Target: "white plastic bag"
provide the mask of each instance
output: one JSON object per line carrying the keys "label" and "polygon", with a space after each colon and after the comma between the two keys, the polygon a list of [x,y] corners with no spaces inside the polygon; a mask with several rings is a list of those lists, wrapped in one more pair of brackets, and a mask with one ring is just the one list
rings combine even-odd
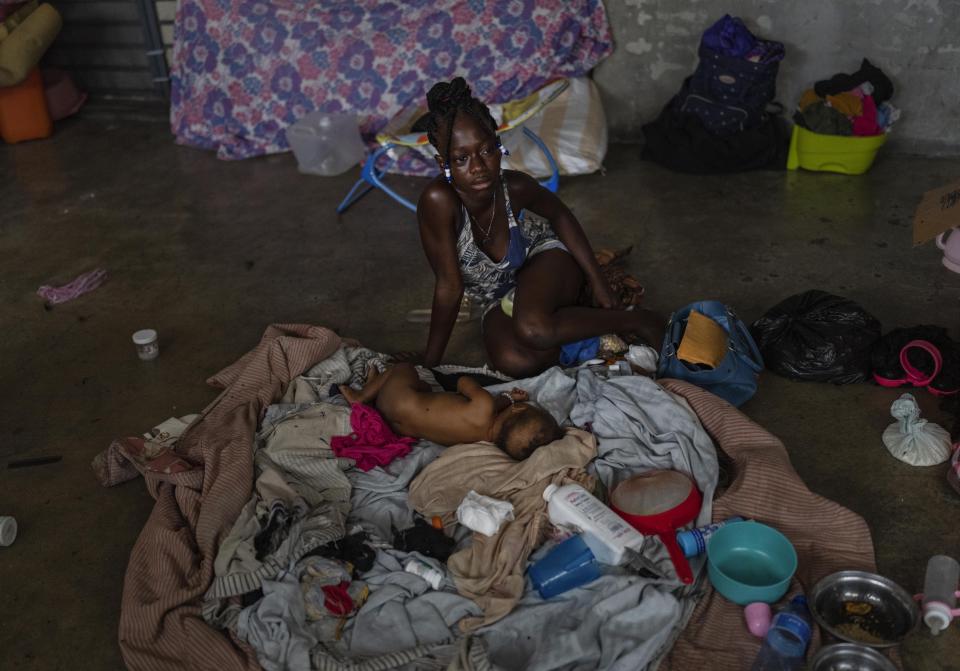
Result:
{"label": "white plastic bag", "polygon": [[[586,77],[571,78],[569,87],[539,113],[523,124],[539,136],[550,150],[557,164],[561,175],[576,175],[593,173],[600,169],[607,151],[608,133],[605,115],[599,93],[592,80]],[[503,140],[510,153],[505,166],[539,177],[549,177],[552,171],[544,155],[529,138],[525,137],[521,126],[505,134]],[[495,118],[501,118],[498,110],[492,110]]]}
{"label": "white plastic bag", "polygon": [[470,490],[459,506],[456,513],[458,522],[472,530],[490,537],[495,535],[504,521],[514,520],[513,507],[511,503],[482,495]]}
{"label": "white plastic bag", "polygon": [[891,405],[891,415],[899,422],[889,425],[883,434],[882,439],[889,452],[896,458],[914,466],[930,466],[942,463],[949,459],[951,452],[951,445],[949,433],[938,425],[920,418],[920,410],[914,397],[910,393],[905,393]]}
{"label": "white plastic bag", "polygon": [[313,112],[298,121],[286,131],[286,138],[297,160],[299,171],[303,173],[328,176],[337,175],[345,172],[363,160],[365,149],[360,135],[356,117],[351,114],[337,113]]}

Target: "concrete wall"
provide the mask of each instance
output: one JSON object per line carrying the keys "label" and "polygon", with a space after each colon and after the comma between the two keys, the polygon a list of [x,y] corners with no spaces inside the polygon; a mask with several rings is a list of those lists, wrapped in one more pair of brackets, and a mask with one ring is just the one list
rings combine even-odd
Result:
{"label": "concrete wall", "polygon": [[791,111],[803,89],[837,72],[854,72],[865,55],[891,77],[896,89],[892,102],[904,112],[890,139],[900,151],[935,154],[960,154],[960,0],[605,0],[616,43],[616,52],[596,69],[594,77],[603,94],[612,137],[621,140],[640,140],[640,127],[656,116],[697,62],[696,50],[702,31],[725,13],[740,16],[756,35],[785,42],[787,54],[778,76],[778,100]]}

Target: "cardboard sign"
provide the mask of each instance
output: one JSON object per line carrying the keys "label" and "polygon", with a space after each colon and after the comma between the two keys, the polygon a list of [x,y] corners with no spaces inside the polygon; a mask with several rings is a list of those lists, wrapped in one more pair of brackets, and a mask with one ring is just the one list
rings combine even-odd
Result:
{"label": "cardboard sign", "polygon": [[935,238],[939,234],[956,226],[960,226],[960,179],[948,185],[943,186],[925,193],[914,214],[913,229],[913,242],[915,246]]}

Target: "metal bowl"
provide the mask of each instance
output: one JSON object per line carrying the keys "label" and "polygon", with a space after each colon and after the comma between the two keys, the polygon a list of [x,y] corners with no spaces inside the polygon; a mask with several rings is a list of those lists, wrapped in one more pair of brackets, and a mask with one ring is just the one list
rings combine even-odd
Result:
{"label": "metal bowl", "polygon": [[810,667],[811,671],[897,671],[897,668],[890,659],[873,649],[865,646],[851,643],[840,643],[822,647],[812,659]]}
{"label": "metal bowl", "polygon": [[883,576],[861,571],[842,571],[830,575],[819,581],[812,591],[809,599],[810,609],[815,619],[825,630],[838,639],[876,648],[892,647],[898,644],[916,627],[919,620],[919,609],[913,598],[903,588]]}

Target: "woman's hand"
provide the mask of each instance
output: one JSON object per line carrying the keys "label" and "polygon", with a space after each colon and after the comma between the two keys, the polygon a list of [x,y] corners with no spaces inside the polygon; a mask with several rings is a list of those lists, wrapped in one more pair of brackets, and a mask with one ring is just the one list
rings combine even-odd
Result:
{"label": "woman's hand", "polygon": [[619,298],[606,281],[601,275],[590,280],[590,285],[594,300],[598,307],[606,309],[622,309],[623,307]]}

